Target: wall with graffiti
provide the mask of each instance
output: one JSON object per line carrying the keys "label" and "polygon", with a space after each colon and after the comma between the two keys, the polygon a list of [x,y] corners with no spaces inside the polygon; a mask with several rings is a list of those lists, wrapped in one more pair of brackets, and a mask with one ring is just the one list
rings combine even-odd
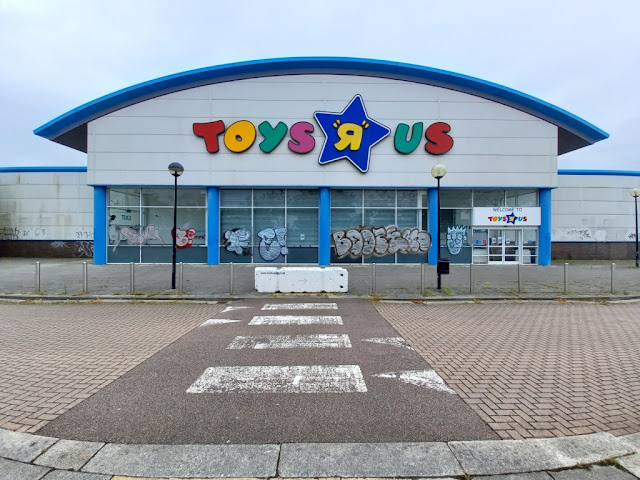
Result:
{"label": "wall with graffiti", "polygon": [[354,258],[376,256],[381,257],[397,253],[406,254],[416,254],[428,252],[431,244],[431,238],[428,232],[414,228],[405,228],[401,230],[396,225],[365,228],[361,227],[335,231],[331,234],[336,256],[342,258],[349,256]]}

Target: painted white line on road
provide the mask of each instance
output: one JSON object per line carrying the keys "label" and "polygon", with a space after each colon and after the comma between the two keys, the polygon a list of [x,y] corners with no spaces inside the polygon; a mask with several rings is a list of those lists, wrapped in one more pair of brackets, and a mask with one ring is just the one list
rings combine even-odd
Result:
{"label": "painted white line on road", "polygon": [[436,390],[441,392],[458,395],[457,393],[447,385],[441,377],[433,370],[425,370],[419,371],[416,370],[412,371],[406,371],[394,373],[393,372],[384,374],[373,375],[374,377],[387,378],[393,378],[398,379],[405,383]]}
{"label": "painted white line on road", "polygon": [[254,308],[255,307],[245,306],[229,306],[225,308],[221,313],[224,313],[237,310],[252,308]]}
{"label": "painted white line on road", "polygon": [[351,343],[348,335],[344,334],[299,334],[295,335],[269,335],[247,336],[237,336],[228,347],[228,349],[281,349],[304,348],[351,348]]}
{"label": "painted white line on road", "polygon": [[315,325],[320,324],[325,325],[343,325],[342,317],[338,316],[288,316],[254,316],[248,325]]}
{"label": "painted white line on road", "polygon": [[207,320],[199,326],[218,325],[223,324],[240,322],[240,320],[224,319],[211,319]]}
{"label": "painted white line on road", "polygon": [[266,304],[261,310],[333,310],[338,309],[337,303],[292,303],[290,304]]}
{"label": "painted white line on road", "polygon": [[361,371],[358,365],[339,365],[335,366],[317,365],[310,366],[237,366],[215,367],[208,368],[203,374],[186,392],[191,393],[364,393],[368,391]]}
{"label": "painted white line on road", "polygon": [[363,342],[368,342],[387,345],[414,350],[402,337],[386,337],[382,338],[374,338],[362,339]]}

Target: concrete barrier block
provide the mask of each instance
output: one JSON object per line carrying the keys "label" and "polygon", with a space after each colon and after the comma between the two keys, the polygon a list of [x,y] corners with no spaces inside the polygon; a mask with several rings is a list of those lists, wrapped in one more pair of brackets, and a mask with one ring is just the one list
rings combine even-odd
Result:
{"label": "concrete barrier block", "polygon": [[339,267],[255,267],[255,289],[261,293],[285,293],[348,292],[348,273],[346,269]]}

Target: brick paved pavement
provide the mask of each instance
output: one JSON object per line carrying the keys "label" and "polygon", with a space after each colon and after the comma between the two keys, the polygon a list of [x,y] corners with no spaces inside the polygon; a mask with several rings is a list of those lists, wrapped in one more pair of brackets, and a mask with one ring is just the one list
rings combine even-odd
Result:
{"label": "brick paved pavement", "polygon": [[201,323],[203,318],[217,314],[224,306],[217,304],[180,304],[180,311],[187,316],[176,317],[174,305],[158,304],[95,304],[0,304],[0,428],[32,433],[124,374]]}
{"label": "brick paved pavement", "polygon": [[560,436],[606,431],[616,435],[640,432],[640,302],[608,305],[551,302],[527,303],[443,304],[376,303],[378,310],[460,395],[501,437],[507,439]]}

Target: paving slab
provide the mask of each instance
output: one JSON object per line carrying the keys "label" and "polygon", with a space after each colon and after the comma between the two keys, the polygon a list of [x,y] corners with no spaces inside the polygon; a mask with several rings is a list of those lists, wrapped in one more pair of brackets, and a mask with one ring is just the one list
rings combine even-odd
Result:
{"label": "paving slab", "polygon": [[520,473],[572,467],[579,463],[595,463],[604,459],[630,454],[634,450],[608,433],[599,433],[587,435],[546,439],[474,442],[450,442],[449,445],[466,473],[477,475],[494,475],[512,473]]}
{"label": "paving slab", "polygon": [[474,480],[552,480],[552,477],[546,472],[533,472],[529,473],[512,474],[504,475],[498,475],[482,476],[474,477]]}
{"label": "paving slab", "polygon": [[0,457],[25,462],[30,462],[40,455],[58,440],[57,438],[47,437],[9,431],[10,430],[0,429]]}
{"label": "paving slab", "polygon": [[551,477],[555,480],[628,480],[635,480],[634,476],[621,470],[614,466],[593,466],[589,468],[586,468],[567,470],[556,472],[550,472]]}
{"label": "paving slab", "polygon": [[100,473],[116,475],[127,475],[135,477],[225,477],[268,477],[275,476],[280,447],[276,445],[140,445],[108,444],[99,451],[82,470],[91,473]]}
{"label": "paving slab", "polygon": [[[55,470],[45,476],[42,480],[109,480],[112,478],[111,475],[107,475],[87,473],[77,472],[62,470]],[[145,480],[143,479],[135,479],[138,480]]]}
{"label": "paving slab", "polygon": [[635,454],[623,457],[618,459],[620,465],[634,475],[640,478],[640,453],[635,453]]}
{"label": "paving slab", "polygon": [[41,480],[50,469],[45,467],[36,466],[16,461],[0,458],[0,480]]}
{"label": "paving slab", "polygon": [[283,444],[281,453],[278,471],[279,475],[287,477],[324,477],[334,475],[344,477],[438,477],[463,475],[464,472],[445,443],[397,443],[375,444],[368,443],[356,444],[315,444]]}
{"label": "paving slab", "polygon": [[106,444],[95,442],[88,442],[69,440],[60,440],[33,462],[38,465],[48,466],[59,469],[66,470],[78,470],[90,460],[96,453],[101,448]]}

